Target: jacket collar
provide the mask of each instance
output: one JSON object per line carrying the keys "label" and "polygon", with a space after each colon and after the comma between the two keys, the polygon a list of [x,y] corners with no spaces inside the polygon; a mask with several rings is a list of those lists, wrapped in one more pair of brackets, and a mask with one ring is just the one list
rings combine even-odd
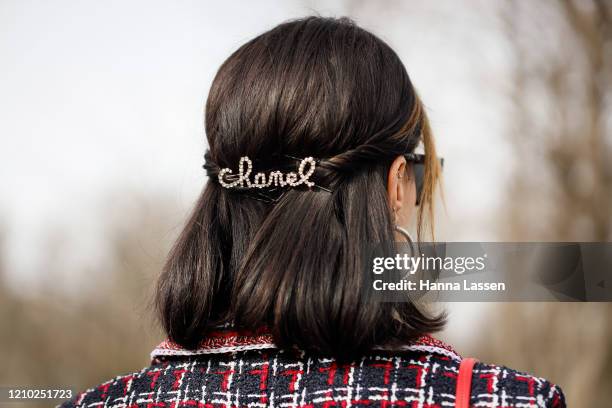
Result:
{"label": "jacket collar", "polygon": [[[195,349],[186,349],[169,340],[162,341],[151,353],[151,359],[155,360],[167,356],[190,356],[225,353],[250,350],[272,349],[276,348],[271,334],[265,329],[253,331],[230,329],[218,329],[209,333]],[[453,347],[429,335],[425,335],[412,342],[404,345],[392,347],[376,347],[375,350],[400,352],[404,351],[414,351],[438,354],[450,358],[460,360],[461,356],[455,351]]]}

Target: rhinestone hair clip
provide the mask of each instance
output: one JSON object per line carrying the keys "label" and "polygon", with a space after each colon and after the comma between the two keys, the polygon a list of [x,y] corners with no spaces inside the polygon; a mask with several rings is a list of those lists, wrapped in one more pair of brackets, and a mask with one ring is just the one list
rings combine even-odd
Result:
{"label": "rhinestone hair clip", "polygon": [[310,188],[316,184],[309,180],[316,168],[316,162],[314,158],[308,157],[301,159],[297,172],[290,172],[286,173],[276,170],[270,171],[267,176],[264,172],[257,172],[251,182],[250,177],[253,170],[253,165],[251,160],[246,155],[239,159],[238,173],[234,174],[230,168],[224,168],[219,171],[218,180],[221,186],[230,189],[234,188],[249,189],[253,188],[282,187],[288,186],[295,187],[302,185],[306,185]]}

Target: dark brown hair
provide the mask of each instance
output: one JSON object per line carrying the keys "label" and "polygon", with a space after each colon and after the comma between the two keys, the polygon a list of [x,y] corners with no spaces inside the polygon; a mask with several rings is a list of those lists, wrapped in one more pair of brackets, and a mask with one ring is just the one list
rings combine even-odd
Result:
{"label": "dark brown hair", "polygon": [[227,321],[247,330],[267,326],[279,347],[296,347],[335,356],[347,356],[365,352],[374,346],[406,341],[442,328],[443,316],[429,317],[411,303],[369,303],[360,298],[363,269],[362,252],[365,243],[394,241],[393,222],[386,194],[386,181],[391,162],[398,156],[412,151],[421,140],[426,151],[425,182],[418,218],[420,236],[425,214],[433,211],[432,200],[440,169],[425,111],[398,56],[385,42],[346,19],[310,17],[282,24],[244,44],[223,63],[214,79],[206,105],[207,163],[209,174],[222,167],[235,168],[241,156],[248,156],[258,163],[273,163],[287,155],[300,158],[310,156],[320,160],[312,180],[330,190],[292,188],[284,192],[275,203],[263,202],[248,195],[221,187],[214,177],[209,178],[183,231],[170,254],[158,283],[157,302],[161,322],[171,340],[189,348],[195,347],[208,330]]}

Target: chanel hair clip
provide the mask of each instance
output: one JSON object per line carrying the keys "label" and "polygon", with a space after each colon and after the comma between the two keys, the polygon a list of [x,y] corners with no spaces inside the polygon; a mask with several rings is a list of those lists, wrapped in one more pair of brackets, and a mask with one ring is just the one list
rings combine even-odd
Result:
{"label": "chanel hair clip", "polygon": [[315,183],[309,180],[315,170],[316,162],[312,157],[307,157],[301,160],[298,167],[297,172],[292,172],[284,173],[278,170],[271,171],[267,174],[263,172],[256,173],[251,181],[250,176],[253,170],[253,166],[252,162],[246,155],[239,159],[238,172],[236,175],[230,168],[223,168],[218,175],[218,180],[221,186],[229,189],[236,188],[244,189],[274,187],[283,187],[287,186],[296,187],[302,185],[308,186],[309,188],[315,186]]}

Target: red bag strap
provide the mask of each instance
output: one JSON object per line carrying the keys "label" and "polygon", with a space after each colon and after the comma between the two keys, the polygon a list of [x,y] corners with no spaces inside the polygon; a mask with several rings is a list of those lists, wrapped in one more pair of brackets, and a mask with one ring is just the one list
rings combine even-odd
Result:
{"label": "red bag strap", "polygon": [[457,379],[456,396],[456,408],[469,408],[470,404],[472,374],[474,365],[476,362],[476,360],[472,358],[464,358],[460,363],[458,375]]}

